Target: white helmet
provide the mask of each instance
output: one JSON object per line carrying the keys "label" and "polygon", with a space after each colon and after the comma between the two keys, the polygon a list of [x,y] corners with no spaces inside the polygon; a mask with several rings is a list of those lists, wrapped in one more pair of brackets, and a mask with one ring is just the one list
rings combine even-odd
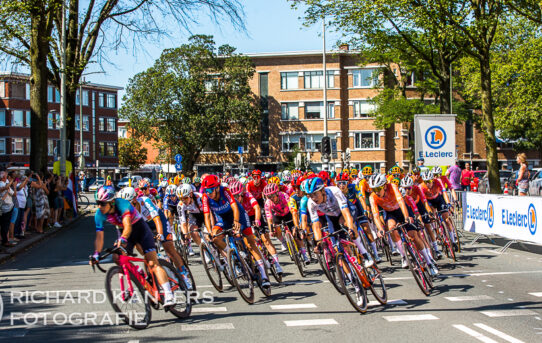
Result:
{"label": "white helmet", "polygon": [[166,195],[175,195],[176,193],[176,191],[177,187],[173,184],[169,185],[168,185],[166,189]]}
{"label": "white helmet", "polygon": [[432,172],[428,171],[425,171],[421,173],[420,176],[421,177],[423,181],[428,181],[433,179],[433,175]]}
{"label": "white helmet", "polygon": [[371,176],[368,183],[370,188],[375,188],[384,186],[387,182],[386,176],[383,174],[376,174]]}
{"label": "white helmet", "polygon": [[132,187],[124,187],[120,192],[120,197],[131,202],[136,196],[136,193],[134,188]]}
{"label": "white helmet", "polygon": [[176,193],[179,198],[182,198],[188,196],[192,193],[192,186],[189,184],[182,184],[181,186],[176,189]]}
{"label": "white helmet", "polygon": [[406,195],[406,189],[402,187],[399,189],[402,196],[405,197]]}
{"label": "white helmet", "polygon": [[248,182],[248,178],[243,176],[244,177],[239,178],[239,182],[241,182],[241,184],[246,185]]}
{"label": "white helmet", "polygon": [[288,170],[284,170],[282,174],[283,176],[290,175],[291,175],[291,172]]}
{"label": "white helmet", "polygon": [[164,188],[166,188],[168,186],[168,182],[164,180],[165,181],[161,181],[159,185],[159,187]]}
{"label": "white helmet", "polygon": [[432,168],[431,172],[433,173],[433,177],[441,176],[443,172],[442,170],[443,169],[438,166],[436,166]]}
{"label": "white helmet", "polygon": [[407,176],[401,180],[400,186],[403,187],[411,187],[415,184],[414,183],[411,177]]}

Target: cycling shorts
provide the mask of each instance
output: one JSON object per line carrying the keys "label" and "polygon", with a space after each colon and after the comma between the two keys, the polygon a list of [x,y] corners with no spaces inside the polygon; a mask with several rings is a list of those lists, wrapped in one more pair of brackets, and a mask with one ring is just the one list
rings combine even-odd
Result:
{"label": "cycling shorts", "polygon": [[190,226],[196,226],[199,228],[203,227],[204,225],[204,214],[202,213],[188,213],[188,222]]}
{"label": "cycling shorts", "polygon": [[272,219],[272,223],[275,225],[279,225],[282,223],[287,226],[290,230],[292,230],[294,226],[292,214],[290,213],[285,214],[287,215],[281,216],[273,215]]}
{"label": "cycling shorts", "polygon": [[[390,220],[394,220],[397,224],[401,224],[406,222],[406,221],[402,212],[400,208],[396,210],[392,211],[384,211],[384,219],[386,223]],[[407,231],[415,230],[413,231],[419,231],[419,228],[414,225],[410,224],[405,227]],[[412,211],[407,205],[407,210],[409,210],[409,215],[413,215]]]}
{"label": "cycling shorts", "polygon": [[[166,221],[165,225],[163,220],[162,219],[163,235],[161,242],[163,243],[166,242],[171,241],[173,240],[173,236],[171,227],[170,226],[166,219]],[[157,234],[158,233],[154,220],[153,220],[146,222],[153,233],[153,234]]]}
{"label": "cycling shorts", "polygon": [[127,245],[126,249],[129,254],[133,254],[133,249],[136,244],[140,244],[143,250],[144,254],[148,253],[152,251],[156,251],[156,249],[153,235],[150,228],[144,220],[140,220],[133,224],[132,225],[132,231],[127,241]]}
{"label": "cycling shorts", "polygon": [[[218,228],[218,232],[222,232],[223,229],[230,229],[233,227],[234,219],[233,214],[233,210],[219,215],[215,214],[216,221],[214,228]],[[241,228],[243,235],[248,236],[253,234],[252,229],[250,225],[250,220],[248,216],[245,211],[241,211],[239,221],[241,225]]]}
{"label": "cycling shorts", "polygon": [[[340,220],[342,216],[342,214],[338,216],[326,216],[327,224],[328,225],[327,232],[330,234],[334,233],[336,229],[337,230],[341,228],[340,224]],[[343,239],[346,239],[347,237],[346,233],[342,233],[338,236]],[[335,242],[335,238],[332,238],[332,241]]]}
{"label": "cycling shorts", "polygon": [[427,215],[428,213],[423,202],[421,201],[419,201],[416,205],[421,216],[424,224],[429,224],[431,220],[430,219],[428,215]]}
{"label": "cycling shorts", "polygon": [[448,210],[448,207],[441,193],[434,199],[428,199],[428,201],[433,208],[440,212],[440,211],[444,211]]}

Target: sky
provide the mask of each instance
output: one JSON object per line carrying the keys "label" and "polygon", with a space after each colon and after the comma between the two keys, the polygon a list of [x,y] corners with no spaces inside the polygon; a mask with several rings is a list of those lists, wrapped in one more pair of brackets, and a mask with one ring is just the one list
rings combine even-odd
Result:
{"label": "sky", "polygon": [[[200,22],[194,25],[190,29],[193,34],[204,34],[213,35],[217,46],[228,44],[236,48],[239,53],[251,53],[318,50],[322,49],[321,22],[308,28],[303,26],[300,18],[303,14],[303,10],[293,10],[288,0],[239,0],[244,5],[246,32],[239,32],[230,23],[225,21],[217,25],[202,15]],[[110,64],[101,65],[105,73],[92,73],[100,70],[97,66],[90,66],[86,73],[91,73],[86,77],[86,81],[103,84],[125,87],[132,76],[149,68],[160,55],[163,49],[176,47],[186,43],[191,33],[187,32],[180,32],[169,38],[156,43],[148,43],[144,46],[128,46],[126,50],[109,53]],[[337,34],[326,33],[326,49],[334,48],[338,39]],[[119,92],[120,98],[124,95],[124,91]]]}

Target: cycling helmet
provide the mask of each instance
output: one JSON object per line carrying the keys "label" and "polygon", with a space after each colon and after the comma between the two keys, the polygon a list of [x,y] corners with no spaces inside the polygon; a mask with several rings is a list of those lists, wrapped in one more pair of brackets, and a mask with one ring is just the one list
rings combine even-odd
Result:
{"label": "cycling helmet", "polygon": [[201,178],[197,176],[195,176],[193,180],[193,183],[196,184],[200,184],[201,182]]}
{"label": "cycling helmet", "polygon": [[402,196],[405,197],[406,195],[406,189],[402,187],[399,189]]}
{"label": "cycling helmet", "polygon": [[159,185],[159,187],[164,188],[166,188],[168,186],[168,182],[166,181],[161,181]]}
{"label": "cycling helmet", "polygon": [[242,185],[246,185],[248,182],[248,178],[243,176],[243,177],[240,178],[239,181]]}
{"label": "cycling helmet", "polygon": [[309,179],[307,183],[305,188],[306,190],[305,191],[307,194],[311,194],[324,188],[324,181],[319,177],[315,177],[310,179]]}
{"label": "cycling helmet", "polygon": [[282,181],[286,183],[288,183],[292,181],[292,177],[289,173],[287,174],[283,174]]}
{"label": "cycling helmet", "polygon": [[176,186],[173,184],[169,185],[168,186],[166,189],[165,194],[167,196],[173,195],[176,195],[176,192],[177,186]]}
{"label": "cycling helmet", "polygon": [[324,181],[325,181],[329,180],[329,176],[330,177],[328,172],[323,170],[319,172],[318,176]]}
{"label": "cycling helmet", "polygon": [[393,178],[390,182],[398,186],[400,185],[401,181],[399,178],[395,177],[396,178]]}
{"label": "cycling helmet", "polygon": [[242,192],[244,188],[242,183],[239,181],[235,181],[230,184],[230,191],[231,191],[233,195],[237,195],[241,193]]}
{"label": "cycling helmet", "polygon": [[220,186],[220,182],[217,176],[212,174],[207,176],[203,179],[202,184],[203,188],[207,189],[208,188],[212,188]]}
{"label": "cycling helmet", "polygon": [[300,184],[300,188],[302,192],[307,193],[307,186],[309,182],[310,179],[306,179],[306,178],[302,180]]}
{"label": "cycling helmet", "polygon": [[411,187],[415,184],[414,183],[411,177],[407,176],[401,180],[400,186],[403,187]]}
{"label": "cycling helmet", "polygon": [[381,174],[375,174],[370,177],[368,183],[370,188],[375,188],[384,186],[387,182],[385,175]]}
{"label": "cycling helmet", "polygon": [[149,187],[150,184],[147,178],[143,178],[145,179],[140,180],[138,184],[139,184],[139,188],[144,188]]}
{"label": "cycling helmet", "polygon": [[272,173],[268,172],[265,172],[264,177],[265,178],[267,179],[271,177]]}
{"label": "cycling helmet", "polygon": [[270,178],[269,177],[268,183],[272,183],[278,185],[280,184],[280,179],[278,177],[274,176]]}
{"label": "cycling helmet", "polygon": [[350,176],[354,178],[355,177],[358,175],[358,169],[354,168],[353,167],[350,171]]}
{"label": "cycling helmet", "polygon": [[401,168],[398,166],[396,165],[391,168],[390,167],[389,174],[392,175],[397,174],[401,174],[402,172]]}
{"label": "cycling helmet", "polygon": [[251,174],[253,178],[254,177],[257,176],[261,177],[262,176],[262,172],[260,170],[256,169],[257,170],[253,170]]}
{"label": "cycling helmet", "polygon": [[347,173],[339,173],[336,178],[336,181],[350,181],[350,175]]}
{"label": "cycling helmet", "polygon": [[418,166],[414,166],[412,169],[412,173],[415,175],[420,175],[421,171],[421,170]]}
{"label": "cycling helmet", "polygon": [[265,196],[269,196],[279,191],[278,185],[270,182],[265,187],[263,191],[263,193]]}
{"label": "cycling helmet", "polygon": [[231,177],[226,178],[225,183],[227,183],[229,185],[235,181],[237,180],[235,178],[230,176]]}
{"label": "cycling helmet", "polygon": [[186,177],[182,179],[181,183],[184,184],[189,184],[191,183],[191,179],[188,177]]}
{"label": "cycling helmet", "polygon": [[443,173],[442,168],[438,167],[440,166],[436,166],[432,168],[431,172],[433,173],[434,177],[441,176],[442,176]]}
{"label": "cycling helmet", "polygon": [[362,176],[369,176],[373,175],[373,168],[369,165],[365,165],[367,166],[364,166],[361,172],[362,174]]}
{"label": "cycling helmet", "polygon": [[289,170],[284,170],[282,173],[283,176],[287,176],[288,174],[288,176],[292,174],[291,173]]}
{"label": "cycling helmet", "polygon": [[134,188],[132,187],[124,187],[120,192],[120,197],[131,202],[136,196],[136,192]]}
{"label": "cycling helmet", "polygon": [[113,187],[109,186],[101,186],[95,194],[95,200],[97,201],[106,202],[110,202],[114,200],[115,198],[115,192]]}
{"label": "cycling helmet", "polygon": [[334,171],[333,170],[330,174],[330,178],[333,179],[336,177],[336,172]]}
{"label": "cycling helmet", "polygon": [[423,181],[429,181],[433,179],[432,174],[432,173],[428,171],[425,171],[420,174],[420,175]]}
{"label": "cycling helmet", "polygon": [[192,192],[192,186],[189,184],[183,184],[179,187],[177,187],[176,192],[177,196],[180,198],[186,197],[190,195]]}

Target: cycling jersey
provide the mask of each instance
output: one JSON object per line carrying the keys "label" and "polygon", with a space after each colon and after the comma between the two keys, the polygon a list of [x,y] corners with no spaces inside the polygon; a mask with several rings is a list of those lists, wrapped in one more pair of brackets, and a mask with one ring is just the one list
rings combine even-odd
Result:
{"label": "cycling jersey", "polygon": [[440,177],[440,181],[442,182],[443,186],[447,188],[448,189],[452,189],[452,186],[450,181],[447,176],[443,175],[441,176]]}
{"label": "cycling jersey", "polygon": [[421,201],[423,204],[427,200],[424,193],[420,187],[421,186],[415,185],[413,186],[412,187],[412,191],[411,195],[410,195],[415,202],[415,203],[419,203]]}
{"label": "cycling jersey", "polygon": [[384,187],[385,187],[385,193],[384,197],[380,197],[375,193],[371,193],[369,198],[372,211],[375,218],[379,218],[379,207],[381,207],[384,211],[389,212],[394,211],[400,208],[399,203],[403,200],[400,192],[396,184],[387,183]]}
{"label": "cycling jersey", "polygon": [[154,218],[158,217],[162,224],[163,232],[162,242],[168,241],[172,240],[172,231],[169,222],[166,218],[164,214],[161,210],[157,208],[150,198],[145,196],[143,196],[136,199],[140,206],[140,212],[143,217],[146,221],[150,223],[151,229],[157,230],[153,221]]}
{"label": "cycling jersey", "polygon": [[404,198],[405,202],[405,203],[409,209],[409,212],[412,211],[414,215],[418,216],[420,214],[414,200],[411,196],[406,195]]}
{"label": "cycling jersey", "polygon": [[192,192],[192,202],[187,205],[183,202],[181,200],[177,206],[177,211],[180,216],[180,222],[183,224],[187,222],[187,214],[189,215],[198,214],[202,214],[203,210],[202,195],[196,192]]}
{"label": "cycling jersey", "polygon": [[255,211],[254,206],[258,204],[258,203],[254,197],[249,193],[248,192],[244,192],[242,199],[242,205],[244,209],[250,217],[255,216]]}
{"label": "cycling jersey", "polygon": [[311,199],[308,200],[308,210],[312,223],[319,221],[318,211],[322,212],[325,216],[340,216],[342,209],[348,208],[347,199],[338,187],[332,186],[324,189],[326,197],[325,201],[320,204],[318,204]]}
{"label": "cycling jersey", "polygon": [[265,187],[268,184],[264,181],[266,180],[261,179],[259,184],[257,187],[254,183],[254,179],[247,184],[246,188],[247,192],[251,193],[253,197],[257,200],[262,199],[263,195],[263,191]]}
{"label": "cycling jersey", "polygon": [[356,185],[356,191],[358,192],[357,196],[360,197],[369,205],[368,200],[371,193],[371,190],[366,179],[361,179]]}
{"label": "cycling jersey", "polygon": [[164,202],[164,209],[168,209],[171,211],[173,211],[177,206],[179,202],[179,200],[177,196],[175,195],[169,195],[165,197]]}
{"label": "cycling jersey", "polygon": [[279,216],[281,217],[286,215],[289,213],[288,200],[288,196],[283,192],[278,192],[278,202],[274,203],[269,197],[265,202],[264,208],[266,217],[269,221],[275,216]]}
{"label": "cycling jersey", "polygon": [[104,221],[106,221],[116,226],[123,227],[123,222],[124,217],[129,216],[131,217],[131,223],[134,224],[139,221],[142,217],[140,213],[131,205],[129,201],[120,198],[116,198],[113,202],[114,206],[114,213],[110,214],[103,214],[99,208],[95,214],[95,219],[96,231],[103,231],[104,225],[103,227]]}
{"label": "cycling jersey", "polygon": [[279,190],[285,193],[289,196],[293,194],[295,191],[291,183],[287,185],[281,185]]}
{"label": "cycling jersey", "polygon": [[[302,197],[298,196],[297,193],[295,193],[291,195],[288,201],[288,207],[291,213],[295,213],[299,212],[300,206],[300,202],[302,201]],[[305,201],[305,205],[306,207],[306,203]]]}
{"label": "cycling jersey", "polygon": [[440,193],[445,191],[444,187],[442,183],[439,179],[434,179],[430,188],[429,188],[425,182],[421,182],[420,186],[424,194],[428,200],[432,200],[436,198]]}
{"label": "cycling jersey", "polygon": [[224,214],[232,210],[231,204],[232,205],[236,203],[234,197],[229,189],[221,186],[219,188],[219,197],[218,201],[211,199],[205,192],[202,196],[203,213],[206,214],[210,213],[212,211],[214,214],[219,215]]}

